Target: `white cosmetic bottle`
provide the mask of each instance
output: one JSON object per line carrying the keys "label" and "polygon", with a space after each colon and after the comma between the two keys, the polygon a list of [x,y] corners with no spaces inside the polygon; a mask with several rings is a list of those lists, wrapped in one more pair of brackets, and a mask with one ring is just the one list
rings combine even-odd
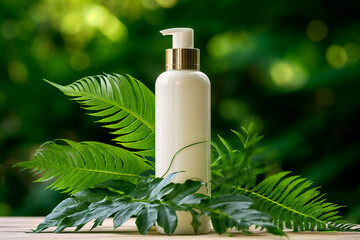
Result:
{"label": "white cosmetic bottle", "polygon": [[[199,179],[208,184],[207,188],[203,187],[199,192],[210,195],[211,166],[210,151],[210,143],[203,143],[188,147],[178,153],[175,158],[169,170],[168,168],[174,155],[182,148],[191,144],[203,141],[210,141],[210,82],[207,76],[203,73],[199,71],[200,50],[193,47],[193,29],[189,28],[174,28],[161,31],[162,35],[172,35],[173,39],[173,49],[166,49],[166,71],[161,74],[156,81],[155,98],[156,105],[155,134],[156,145],[155,162],[155,170],[156,178],[173,172],[184,171],[177,174],[173,181],[176,182],[183,182],[189,179]],[[177,212],[178,224],[174,234],[195,234],[191,224],[192,217],[190,213],[186,212]],[[210,230],[210,223],[209,218],[205,216],[200,216],[201,224],[198,233],[208,233]],[[158,226],[157,229],[159,233],[164,233],[163,229]]]}

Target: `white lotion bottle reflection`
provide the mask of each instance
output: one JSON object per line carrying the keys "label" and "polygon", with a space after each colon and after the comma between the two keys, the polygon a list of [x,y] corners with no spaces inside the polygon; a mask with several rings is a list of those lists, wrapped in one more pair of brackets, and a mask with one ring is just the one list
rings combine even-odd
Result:
{"label": "white lotion bottle reflection", "polygon": [[[203,143],[188,147],[178,153],[169,170],[168,168],[174,155],[182,148],[191,144],[203,141],[210,141],[210,82],[207,76],[203,73],[199,71],[200,50],[193,47],[193,30],[190,28],[174,28],[161,31],[162,35],[172,35],[173,39],[173,49],[166,49],[166,71],[159,76],[156,81],[155,97],[156,101],[155,138],[156,142],[155,165],[156,178],[175,172],[182,171],[172,181],[181,183],[189,179],[199,179],[209,185],[200,189],[199,192],[210,195],[211,166],[210,161],[210,143]],[[195,234],[191,224],[192,218],[190,213],[186,212],[177,212],[178,224],[174,234]],[[201,224],[199,229],[199,233],[206,233],[210,232],[210,222],[209,218],[205,216],[200,216]],[[163,229],[157,225],[157,232],[164,233]]]}

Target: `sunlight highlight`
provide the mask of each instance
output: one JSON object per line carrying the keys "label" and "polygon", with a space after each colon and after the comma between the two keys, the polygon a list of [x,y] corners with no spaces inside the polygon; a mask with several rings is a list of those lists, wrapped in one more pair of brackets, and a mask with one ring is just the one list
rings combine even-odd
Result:
{"label": "sunlight highlight", "polygon": [[100,28],[100,30],[110,41],[115,42],[122,40],[124,40],[127,36],[127,29],[125,25],[114,16],[113,15],[109,15],[106,19],[104,23]]}
{"label": "sunlight highlight", "polygon": [[278,61],[271,65],[270,70],[270,74],[271,78],[276,86],[282,88],[286,88],[291,89],[293,90],[298,89],[305,85],[307,81],[307,74],[305,70],[298,64],[294,62],[284,61]]}
{"label": "sunlight highlight", "polygon": [[108,10],[104,7],[100,5],[94,5],[90,7],[88,11],[85,12],[85,20],[88,25],[96,27],[100,27],[104,25],[109,14]]}

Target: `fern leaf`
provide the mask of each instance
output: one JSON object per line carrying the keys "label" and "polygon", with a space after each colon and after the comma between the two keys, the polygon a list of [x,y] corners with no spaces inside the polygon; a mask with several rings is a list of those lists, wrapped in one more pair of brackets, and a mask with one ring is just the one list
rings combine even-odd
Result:
{"label": "fern leaf", "polygon": [[139,182],[139,174],[152,168],[146,160],[124,149],[97,142],[84,142],[78,143],[68,140],[60,140],[66,144],[57,144],[53,142],[47,142],[40,147],[32,160],[18,163],[14,166],[33,170],[37,174],[42,174],[42,177],[36,181],[48,181],[56,177],[56,180],[48,187],[58,190],[66,190],[63,192],[69,192],[73,193],[91,187],[108,180],[126,180],[133,183]]}
{"label": "fern leaf", "polygon": [[273,223],[282,229],[286,227],[295,231],[314,230],[324,231],[331,230],[343,231],[358,230],[360,229],[354,229],[356,225],[339,220],[338,210],[341,206],[327,202],[320,193],[317,188],[309,188],[313,184],[308,180],[299,176],[288,176],[290,172],[281,172],[266,179],[256,185],[257,176],[267,171],[271,167],[263,167],[264,163],[255,160],[254,156],[262,152],[265,148],[256,148],[256,144],[261,140],[262,136],[257,136],[252,123],[246,128],[243,126],[239,132],[232,130],[237,136],[242,144],[242,146],[238,147],[231,146],[226,140],[220,137],[220,142],[224,145],[223,148],[227,151],[222,151],[218,145],[212,143],[215,149],[215,153],[212,157],[212,195],[226,194],[236,192],[247,195],[254,200],[254,208],[260,211],[270,213],[273,217]]}
{"label": "fern leaf", "polygon": [[110,129],[112,134],[116,135],[115,142],[143,156],[154,156],[155,134],[154,126],[155,118],[155,101],[154,94],[143,84],[130,76],[127,78],[118,74],[111,75],[106,73],[105,75],[92,76],[83,78],[67,86],[63,86],[46,80],[46,81],[60,90],[66,95],[72,97],[85,109],[90,112],[87,114],[100,118],[98,122],[102,123],[104,127]]}
{"label": "fern leaf", "polygon": [[254,208],[260,211],[266,212],[273,216],[274,224],[281,229],[285,227],[293,229],[295,231],[311,231],[315,230],[320,231],[348,231],[350,230],[359,231],[360,229],[353,229],[356,225],[339,221],[340,217],[337,210],[342,207],[336,204],[325,202],[325,200],[317,189],[319,188],[309,188],[312,183],[304,178],[299,178],[299,176],[288,176],[290,172],[281,172],[267,178],[254,187],[249,189],[239,186],[233,186],[237,191],[250,197],[254,200]]}

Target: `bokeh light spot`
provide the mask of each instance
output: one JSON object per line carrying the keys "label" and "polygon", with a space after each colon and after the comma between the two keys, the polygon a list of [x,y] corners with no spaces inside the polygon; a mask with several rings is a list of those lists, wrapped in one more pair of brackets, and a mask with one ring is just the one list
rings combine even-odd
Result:
{"label": "bokeh light spot", "polygon": [[222,58],[226,56],[235,52],[240,54],[244,56],[252,52],[255,48],[255,42],[253,36],[243,30],[242,32],[229,32],[222,34],[218,34],[211,38],[208,44],[208,50],[210,55],[214,58]]}
{"label": "bokeh light spot", "polygon": [[89,9],[85,14],[85,20],[87,24],[91,26],[95,26],[99,27],[102,26],[105,22],[109,14],[108,10],[104,7],[99,5],[93,5],[93,6],[89,8]]}
{"label": "bokeh light spot", "polygon": [[346,51],[347,57],[349,62],[357,62],[360,58],[360,46],[355,42],[349,42],[344,45],[344,50]]}
{"label": "bokeh light spot", "polygon": [[28,70],[24,63],[23,63],[19,61],[14,61],[8,64],[8,74],[10,78],[13,82],[18,84],[22,84],[26,82],[28,77]]}
{"label": "bokeh light spot", "polygon": [[66,14],[61,23],[61,31],[66,34],[72,35],[77,33],[82,29],[83,25],[83,19],[81,14],[75,11],[74,11]]}
{"label": "bokeh light spot", "polygon": [[333,91],[328,88],[323,87],[316,90],[314,98],[316,103],[317,104],[321,106],[327,107],[331,106],[334,102],[334,95]]}
{"label": "bokeh light spot", "polygon": [[121,22],[114,16],[113,15],[109,15],[106,20],[106,21],[100,29],[101,31],[110,41],[115,42],[125,39],[127,36],[127,29],[125,25]]}
{"label": "bokeh light spot", "polygon": [[323,21],[319,20],[313,20],[308,24],[306,32],[309,39],[316,42],[322,41],[327,35],[328,31],[328,27],[327,26]]}
{"label": "bokeh light spot", "polygon": [[302,87],[306,82],[307,80],[307,76],[306,72],[299,64],[292,62],[283,61],[279,61],[270,66],[270,74],[271,78],[276,86],[282,88],[294,89],[298,89]]}
{"label": "bokeh light spot", "polygon": [[78,52],[74,52],[70,57],[70,63],[71,67],[75,70],[80,71],[87,69],[90,65],[90,60],[89,56],[85,53],[81,51],[76,51]]}
{"label": "bokeh light spot", "polygon": [[334,68],[340,68],[344,66],[347,62],[347,60],[348,60],[346,51],[341,46],[335,45],[331,45],[326,51],[326,59],[330,66]]}
{"label": "bokeh light spot", "polygon": [[174,6],[175,6],[175,5],[177,2],[177,0],[156,0],[159,5],[164,8],[170,8]]}
{"label": "bokeh light spot", "polygon": [[11,19],[7,19],[9,20],[5,20],[1,25],[1,32],[4,38],[8,39],[12,39],[15,38],[16,34],[16,21]]}
{"label": "bokeh light spot", "polygon": [[270,70],[270,74],[273,80],[277,85],[281,86],[285,86],[290,83],[291,79],[293,78],[294,74],[293,70],[289,64],[285,62],[278,62],[273,65],[272,66]]}

